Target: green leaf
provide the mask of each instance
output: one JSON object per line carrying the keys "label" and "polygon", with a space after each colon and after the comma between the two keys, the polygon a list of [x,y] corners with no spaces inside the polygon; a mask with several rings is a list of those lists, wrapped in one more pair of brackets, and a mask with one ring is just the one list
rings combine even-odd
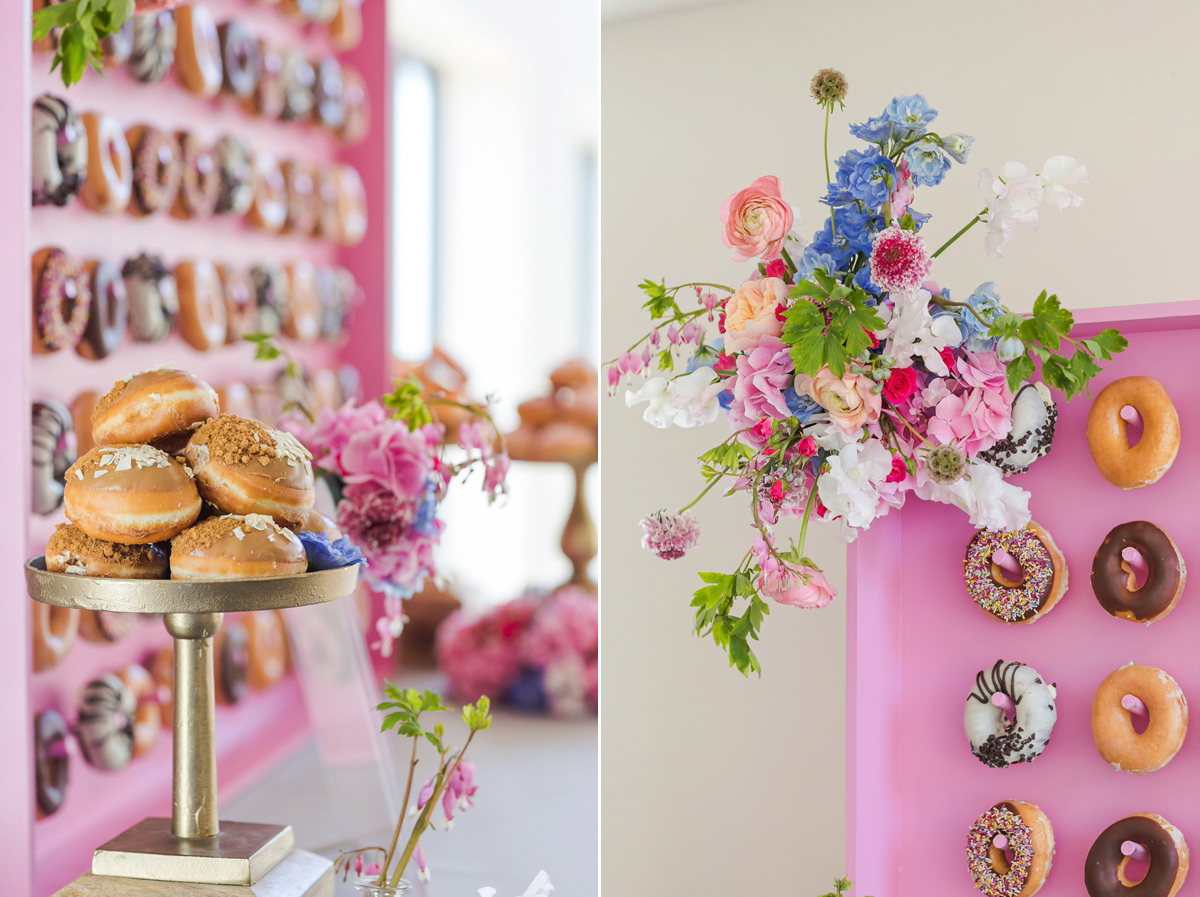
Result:
{"label": "green leaf", "polygon": [[656,283],[648,279],[639,284],[639,288],[649,297],[642,307],[649,310],[652,319],[664,317],[675,305],[673,297],[667,294],[665,286],[665,279],[660,283]]}
{"label": "green leaf", "polygon": [[134,14],[136,5],[136,0],[109,0],[112,20],[112,29],[114,33],[119,30],[130,17]]}
{"label": "green leaf", "polygon": [[992,321],[988,332],[990,336],[995,336],[1001,338],[1009,338],[1018,336],[1021,325],[1025,317],[1008,311],[995,317]]}
{"label": "green leaf", "polygon": [[56,58],[61,59],[62,67],[61,75],[65,87],[77,83],[81,78],[85,62],[85,54],[83,30],[79,24],[75,23],[63,29],[60,35],[58,51]]}
{"label": "green leaf", "polygon": [[1074,323],[1072,313],[1061,305],[1056,295],[1047,295],[1046,290],[1042,292],[1033,304],[1033,317],[1053,329],[1059,334],[1064,336],[1070,333]]}
{"label": "green leaf", "polygon": [[381,731],[386,731],[396,725],[404,719],[406,718],[407,714],[400,712],[394,712],[396,713],[391,713],[384,717],[382,724]]}
{"label": "green leaf", "polygon": [[1015,393],[1022,382],[1032,376],[1035,370],[1035,365],[1033,360],[1028,354],[1020,356],[1009,363],[1007,367],[1006,374],[1008,385],[1011,391]]}
{"label": "green leaf", "polygon": [[77,14],[78,0],[66,0],[68,1],[44,7],[33,14],[33,26],[32,39],[36,41],[45,38],[53,29],[69,25],[77,20]]}
{"label": "green leaf", "polygon": [[805,280],[801,280],[793,287],[789,293],[789,298],[814,297],[827,297],[827,291],[814,281]]}
{"label": "green leaf", "polygon": [[814,303],[806,299],[798,299],[796,303],[788,310],[782,336],[784,342],[791,345],[790,356],[797,370],[810,376],[815,375],[825,362],[824,315]]}
{"label": "green leaf", "polygon": [[1109,360],[1111,356],[1122,352],[1128,345],[1128,340],[1115,329],[1109,328],[1097,333],[1093,340],[1101,349],[1100,355],[1102,359]]}
{"label": "green leaf", "polygon": [[405,422],[411,432],[424,425],[432,422],[432,415],[427,404],[422,397],[423,385],[415,375],[410,374],[406,379],[396,379],[393,392],[382,397],[382,404],[392,411],[391,419]]}
{"label": "green leaf", "polygon": [[443,751],[443,745],[441,740],[434,732],[424,732],[423,735],[430,744],[440,753]]}

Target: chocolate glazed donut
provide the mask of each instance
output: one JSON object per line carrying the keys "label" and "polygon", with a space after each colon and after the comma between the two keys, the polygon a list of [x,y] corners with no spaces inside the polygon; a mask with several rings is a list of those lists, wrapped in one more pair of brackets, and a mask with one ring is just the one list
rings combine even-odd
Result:
{"label": "chocolate glazed donut", "polygon": [[[1161,817],[1151,814],[1136,814],[1117,821],[1102,832],[1089,851],[1085,864],[1085,886],[1090,897],[1169,897],[1177,892],[1186,875],[1189,863],[1188,850],[1181,833]],[[1124,873],[1128,860],[1121,852],[1122,843],[1127,840],[1143,845],[1150,855],[1149,868],[1144,878],[1136,883],[1129,881]]]}
{"label": "chocolate glazed donut", "polygon": [[55,511],[63,502],[65,470],[73,463],[76,453],[73,439],[73,420],[69,409],[62,403],[54,400],[33,403],[32,409],[31,446],[31,497],[32,509],[36,514],[46,515]]}
{"label": "chocolate glazed donut", "polygon": [[[1173,540],[1159,527],[1146,521],[1132,521],[1118,526],[1110,531],[1097,551],[1092,565],[1091,582],[1094,593],[1101,606],[1111,615],[1135,622],[1148,624],[1164,617],[1174,608],[1184,589],[1186,570],[1182,556]],[[1122,557],[1122,550],[1131,547],[1136,549],[1146,561],[1148,576],[1141,588],[1136,588],[1135,575],[1130,565]]]}
{"label": "chocolate glazed donut", "polygon": [[68,727],[63,716],[55,710],[46,710],[37,714],[34,721],[36,791],[37,818],[43,818],[56,812],[62,805],[68,783],[69,761],[67,750]]}

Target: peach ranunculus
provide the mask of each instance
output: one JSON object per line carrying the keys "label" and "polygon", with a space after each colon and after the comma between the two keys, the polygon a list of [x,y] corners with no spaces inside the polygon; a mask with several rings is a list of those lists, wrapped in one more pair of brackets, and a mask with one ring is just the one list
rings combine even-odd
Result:
{"label": "peach ranunculus", "polygon": [[725,349],[729,352],[751,350],[757,346],[764,335],[781,336],[784,324],[775,313],[777,309],[787,296],[790,287],[781,278],[764,277],[744,282],[725,302]]}
{"label": "peach ranunculus", "polygon": [[784,240],[793,223],[793,210],[783,199],[779,180],[774,175],[757,178],[749,187],[727,197],[722,204],[720,215],[724,228],[724,243],[734,250],[733,261],[742,262],[757,257],[769,261],[780,256]]}
{"label": "peach ranunculus", "polygon": [[842,377],[837,377],[824,365],[807,385],[807,390],[812,399],[828,411],[831,419],[839,425],[845,432],[850,433],[867,423],[878,419],[881,411],[881,395],[874,390],[874,381],[862,374],[846,374]]}

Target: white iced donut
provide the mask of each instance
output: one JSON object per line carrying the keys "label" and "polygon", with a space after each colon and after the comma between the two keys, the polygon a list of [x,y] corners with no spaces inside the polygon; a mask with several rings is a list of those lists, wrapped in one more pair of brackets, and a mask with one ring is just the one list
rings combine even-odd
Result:
{"label": "white iced donut", "polygon": [[1050,392],[1043,382],[1025,384],[1017,391],[1012,404],[1012,425],[1010,433],[991,447],[979,453],[979,459],[999,468],[1005,475],[1023,473],[1035,461],[1049,452],[1054,437],[1058,410]]}
{"label": "white iced donut", "polygon": [[[990,670],[978,672],[975,686],[968,696],[964,712],[964,727],[973,755],[987,766],[998,768],[1033,760],[1041,754],[1047,745],[1057,718],[1055,684],[1045,682],[1035,669],[1021,663],[998,660]],[[992,696],[998,693],[1007,696],[1015,707],[1015,717],[1010,722],[1004,709],[992,702]]]}

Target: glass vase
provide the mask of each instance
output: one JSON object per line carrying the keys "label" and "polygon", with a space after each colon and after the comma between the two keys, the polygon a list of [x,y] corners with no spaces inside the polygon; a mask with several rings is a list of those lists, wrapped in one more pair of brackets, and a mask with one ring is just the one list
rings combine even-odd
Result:
{"label": "glass vase", "polygon": [[411,883],[405,879],[400,879],[397,885],[379,885],[377,876],[360,876],[353,883],[357,890],[366,897],[399,897],[408,893],[412,887]]}

